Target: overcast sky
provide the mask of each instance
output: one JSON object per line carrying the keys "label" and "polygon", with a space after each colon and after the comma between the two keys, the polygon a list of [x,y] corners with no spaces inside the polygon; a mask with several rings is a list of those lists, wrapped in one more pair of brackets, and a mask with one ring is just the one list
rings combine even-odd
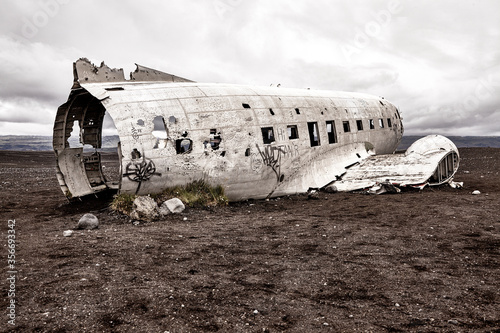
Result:
{"label": "overcast sky", "polygon": [[433,134],[454,135],[500,135],[500,0],[413,1],[399,0],[341,0],[185,0],[143,1],[119,0],[100,1],[60,0],[3,0],[0,15],[0,135],[51,135],[56,108],[67,100],[73,80],[72,63],[83,56],[98,65],[104,60],[109,67],[124,68],[126,73],[134,70],[136,63],[201,82],[217,82],[260,85],[280,84],[284,87],[352,91],[369,93],[383,97],[397,105],[402,113],[407,135]]}

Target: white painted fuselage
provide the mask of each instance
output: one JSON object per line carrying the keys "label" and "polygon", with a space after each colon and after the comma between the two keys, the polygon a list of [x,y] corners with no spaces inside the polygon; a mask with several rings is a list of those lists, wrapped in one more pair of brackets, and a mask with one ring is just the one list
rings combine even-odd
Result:
{"label": "white painted fuselage", "polygon": [[118,188],[121,193],[143,194],[160,192],[166,188],[202,179],[214,185],[222,185],[228,198],[233,201],[271,197],[305,192],[310,188],[320,188],[337,179],[351,166],[374,154],[388,154],[395,151],[404,132],[398,108],[382,98],[365,94],[299,89],[185,82],[151,82],[123,81],[86,83],[80,78],[66,103],[59,108],[54,129],[54,147],[58,160],[58,176],[63,192],[75,198],[107,189],[106,181],[99,173],[100,162],[92,165],[78,148],[70,148],[67,141],[74,120],[81,122],[81,142],[99,148],[104,112],[108,112],[115,124],[120,140],[121,181]]}

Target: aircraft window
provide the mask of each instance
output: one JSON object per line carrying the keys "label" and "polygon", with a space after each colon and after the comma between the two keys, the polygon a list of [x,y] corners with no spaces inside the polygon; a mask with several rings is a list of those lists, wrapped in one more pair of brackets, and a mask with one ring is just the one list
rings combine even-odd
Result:
{"label": "aircraft window", "polygon": [[385,126],[384,127],[384,123],[383,119],[379,119],[379,126],[380,128],[384,128]]}
{"label": "aircraft window", "polygon": [[275,141],[275,139],[273,127],[263,127],[265,128],[261,128],[262,132],[263,140],[264,144],[269,144]]}
{"label": "aircraft window", "polygon": [[390,118],[387,118],[387,123],[389,128],[392,128],[392,122]]}
{"label": "aircraft window", "polygon": [[309,132],[310,142],[311,147],[318,146],[320,145],[320,141],[318,127],[317,122],[308,122],[308,128]]}
{"label": "aircraft window", "polygon": [[371,119],[369,121],[369,126],[371,130],[374,129],[375,129],[374,121],[375,120]]}
{"label": "aircraft window", "polygon": [[[156,116],[153,120],[153,129],[152,134],[156,139],[155,145],[154,145],[153,149],[164,148],[166,147],[167,143],[168,133],[165,125],[164,118],[161,116]],[[139,121],[143,121],[139,118],[138,123],[139,125]]]}
{"label": "aircraft window", "polygon": [[246,103],[242,103],[243,108],[251,108],[250,105]]}
{"label": "aircraft window", "polygon": [[288,137],[291,141],[293,139],[297,139],[299,138],[297,125],[288,125],[287,127]]}
{"label": "aircraft window", "polygon": [[345,133],[347,133],[351,131],[350,129],[350,125],[349,121],[343,121],[343,128]]}
{"label": "aircraft window", "polygon": [[192,150],[192,140],[191,140],[187,138],[184,138],[176,140],[176,150],[177,154],[190,153]]}
{"label": "aircraft window", "polygon": [[360,131],[364,130],[363,129],[363,124],[362,120],[357,120],[356,122],[357,126],[357,130]]}
{"label": "aircraft window", "polygon": [[326,125],[328,136],[329,144],[337,143],[337,139],[335,126],[334,121],[326,121]]}
{"label": "aircraft window", "polygon": [[295,110],[296,114],[300,114],[300,112],[299,108],[295,108]]}
{"label": "aircraft window", "polygon": [[269,110],[270,114],[274,116],[275,114],[273,110],[272,109],[271,107]]}
{"label": "aircraft window", "polygon": [[210,129],[210,144],[213,150],[215,150],[219,149],[220,144],[222,140],[220,134],[220,132],[217,132],[217,129]]}

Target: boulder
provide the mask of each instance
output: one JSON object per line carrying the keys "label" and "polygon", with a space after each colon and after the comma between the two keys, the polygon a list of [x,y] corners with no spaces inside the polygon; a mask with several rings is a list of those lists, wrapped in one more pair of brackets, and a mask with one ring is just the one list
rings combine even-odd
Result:
{"label": "boulder", "polygon": [[159,217],[158,205],[156,204],[155,200],[148,196],[138,196],[133,203],[133,210],[131,214],[131,218],[143,220],[152,221]]}
{"label": "boulder", "polygon": [[99,222],[98,218],[94,215],[90,213],[85,213],[80,219],[78,223],[78,229],[94,229],[98,228],[99,224]]}
{"label": "boulder", "polygon": [[166,204],[166,202],[164,202],[159,208],[159,214],[162,216],[166,216],[172,213],[169,209]]}
{"label": "boulder", "polygon": [[175,198],[165,201],[162,205],[163,208],[164,206],[172,213],[180,213],[184,211],[185,210],[185,206],[180,199],[176,198]]}

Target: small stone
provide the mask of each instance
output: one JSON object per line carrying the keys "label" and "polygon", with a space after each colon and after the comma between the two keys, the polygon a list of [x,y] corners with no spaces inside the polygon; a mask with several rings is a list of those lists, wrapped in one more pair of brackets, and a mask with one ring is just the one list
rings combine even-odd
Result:
{"label": "small stone", "polygon": [[253,312],[255,315],[259,313],[259,311],[258,310],[254,310]]}
{"label": "small stone", "polygon": [[99,224],[98,218],[94,215],[89,213],[85,213],[80,219],[78,223],[78,228],[81,229],[94,229],[98,228]]}
{"label": "small stone", "polygon": [[67,231],[63,231],[63,236],[66,237],[71,237],[73,233],[73,231],[71,230],[65,230]]}
{"label": "small stone", "polygon": [[140,220],[140,217],[137,211],[135,210],[133,210],[130,214],[131,219],[136,220]]}
{"label": "small stone", "polygon": [[319,192],[315,190],[312,190],[308,192],[308,199],[312,200],[316,200],[319,199]]}
{"label": "small stone", "polygon": [[474,195],[478,195],[482,193],[478,190],[476,190],[471,193]]}
{"label": "small stone", "polygon": [[180,213],[184,211],[185,210],[185,206],[180,199],[176,198],[174,198],[164,202],[162,205],[162,207],[164,203],[168,209],[171,213]]}
{"label": "small stone", "polygon": [[450,319],[449,321],[448,319],[448,323],[455,325],[457,325],[460,323],[458,321],[454,319]]}

